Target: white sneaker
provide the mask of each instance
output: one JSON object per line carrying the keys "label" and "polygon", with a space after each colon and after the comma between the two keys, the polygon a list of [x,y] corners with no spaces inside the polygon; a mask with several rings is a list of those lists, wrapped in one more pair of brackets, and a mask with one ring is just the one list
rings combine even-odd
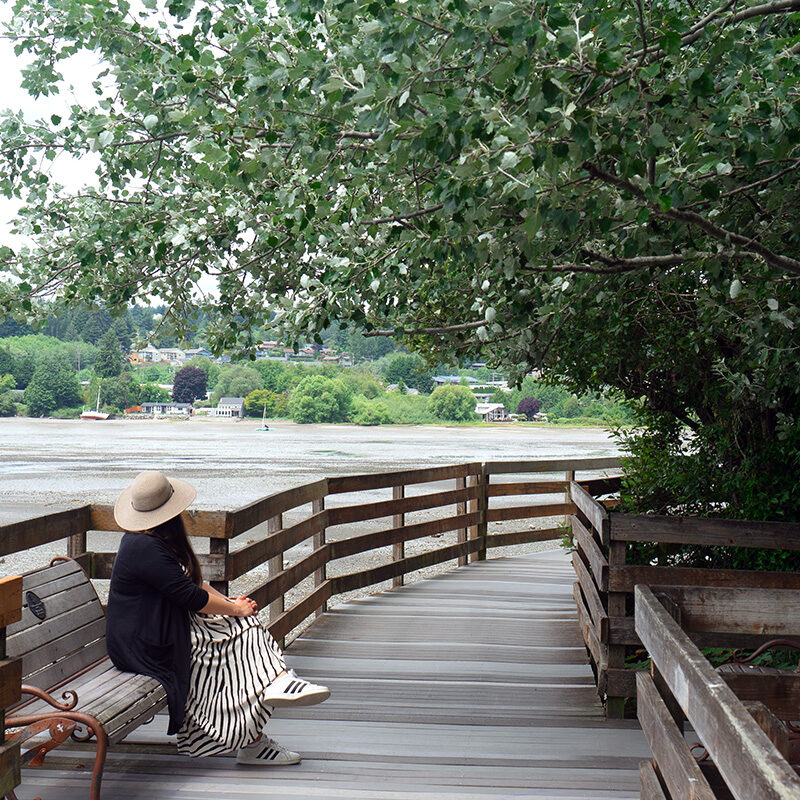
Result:
{"label": "white sneaker", "polygon": [[305,706],[321,703],[330,696],[330,691],[327,687],[314,684],[298,678],[293,670],[288,670],[285,674],[279,677],[268,686],[261,698],[263,703],[274,707]]}
{"label": "white sneaker", "polygon": [[236,760],[238,764],[266,766],[277,766],[298,764],[301,760],[300,754],[286,749],[270,738],[262,737],[261,739],[238,751]]}

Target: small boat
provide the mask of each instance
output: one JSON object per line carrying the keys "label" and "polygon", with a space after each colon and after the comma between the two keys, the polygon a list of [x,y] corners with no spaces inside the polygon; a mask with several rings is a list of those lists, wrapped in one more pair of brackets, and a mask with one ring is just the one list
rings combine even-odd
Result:
{"label": "small boat", "polygon": [[256,429],[257,432],[262,432],[271,430],[266,423],[266,402],[265,400],[262,418],[262,426]]}
{"label": "small boat", "polygon": [[96,410],[84,410],[81,414],[80,418],[90,420],[105,420],[109,419],[110,415],[109,413],[99,411],[100,390],[98,387],[96,406]]}

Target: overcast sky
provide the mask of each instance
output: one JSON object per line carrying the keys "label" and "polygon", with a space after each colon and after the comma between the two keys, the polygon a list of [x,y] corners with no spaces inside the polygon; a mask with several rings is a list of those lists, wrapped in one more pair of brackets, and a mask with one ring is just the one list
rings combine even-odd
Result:
{"label": "overcast sky", "polygon": [[[66,78],[58,95],[33,99],[21,87],[22,76],[21,70],[26,62],[14,53],[13,44],[5,38],[0,38],[0,74],[2,81],[0,92],[0,109],[17,111],[22,110],[27,118],[33,120],[57,114],[65,118],[69,115],[69,107],[75,103],[88,104],[94,103],[96,97],[91,82],[99,71],[97,56],[87,52],[77,54],[65,62],[61,70]],[[78,160],[62,156],[56,160],[51,173],[54,179],[70,189],[77,189],[91,177],[93,165],[88,168]],[[18,204],[0,195],[0,244],[20,244],[9,234],[10,222],[18,208]],[[0,2],[0,30],[12,16],[10,5]]]}

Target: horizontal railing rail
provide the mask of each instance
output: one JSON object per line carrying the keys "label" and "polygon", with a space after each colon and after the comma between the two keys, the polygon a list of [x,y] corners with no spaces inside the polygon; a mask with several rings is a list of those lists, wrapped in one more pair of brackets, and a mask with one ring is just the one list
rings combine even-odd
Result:
{"label": "horizontal railing rail", "polygon": [[[560,538],[566,531],[562,520],[576,508],[569,495],[576,471],[587,474],[576,486],[589,493],[607,494],[619,488],[619,479],[606,473],[619,467],[617,458],[569,459],[455,464],[437,467],[326,478],[271,494],[236,510],[183,512],[188,535],[208,540],[208,552],[198,556],[206,578],[217,589],[229,594],[232,581],[247,585],[246,592],[262,606],[269,607],[270,629],[278,640],[284,638],[311,615],[322,613],[330,598],[390,581],[399,586],[408,574],[449,562],[461,565],[487,557],[487,550]],[[68,538],[68,554],[77,559],[93,579],[110,579],[115,552],[91,552],[86,535],[93,531],[118,531],[110,505],[88,505],[0,527],[0,556]]]}
{"label": "horizontal railing rail", "polygon": [[[711,612],[714,625],[720,617],[708,609],[708,605],[727,616],[747,615],[728,624],[746,631],[757,613],[765,624],[797,630],[796,602],[790,597],[779,598],[780,593],[755,590],[712,590],[694,587],[668,591],[662,600],[661,590],[638,584],[635,589],[635,631],[653,659],[651,671],[636,673],[638,718],[653,753],[653,761],[641,763],[641,798],[717,800],[732,797],[741,800],[788,800],[800,797],[800,779],[787,759],[789,750],[787,730],[769,707],[760,702],[752,704],[742,701],[705,658],[682,626],[708,625]],[[709,758],[698,761],[686,740],[683,727],[687,719],[694,735]],[[763,616],[768,607],[774,611],[766,620]],[[764,606],[768,594],[773,602]]]}

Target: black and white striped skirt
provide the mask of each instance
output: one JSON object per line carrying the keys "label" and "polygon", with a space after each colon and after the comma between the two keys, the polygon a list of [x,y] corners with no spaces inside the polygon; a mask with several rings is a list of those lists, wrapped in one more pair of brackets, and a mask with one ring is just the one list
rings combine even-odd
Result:
{"label": "black and white striped skirt", "polygon": [[264,691],[286,667],[279,647],[267,630],[262,627],[255,616],[242,618],[193,614],[191,618],[191,677],[184,722],[178,733],[178,750],[180,754],[196,757],[216,755],[244,747],[256,740],[271,716],[272,708],[260,701]]}

